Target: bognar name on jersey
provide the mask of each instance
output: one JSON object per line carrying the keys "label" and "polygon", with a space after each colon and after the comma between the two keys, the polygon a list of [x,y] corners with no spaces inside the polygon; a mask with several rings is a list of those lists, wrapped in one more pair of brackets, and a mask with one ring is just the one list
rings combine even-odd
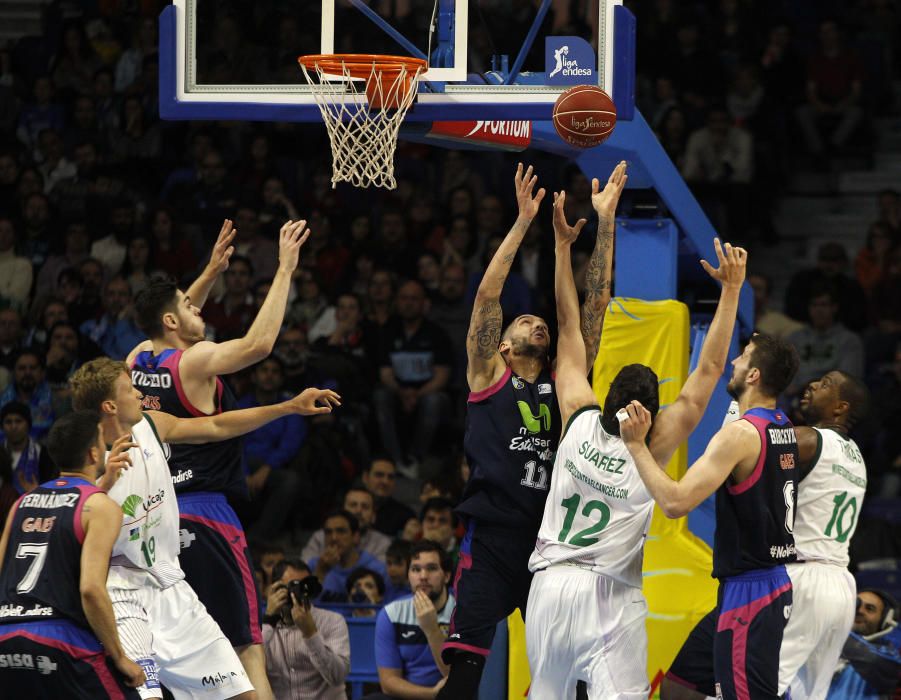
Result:
{"label": "bognar name on jersey", "polygon": [[0,668],[33,670],[37,669],[42,675],[48,675],[57,670],[57,664],[51,661],[49,657],[41,655],[34,657],[31,654],[24,653],[20,654],[0,654]]}

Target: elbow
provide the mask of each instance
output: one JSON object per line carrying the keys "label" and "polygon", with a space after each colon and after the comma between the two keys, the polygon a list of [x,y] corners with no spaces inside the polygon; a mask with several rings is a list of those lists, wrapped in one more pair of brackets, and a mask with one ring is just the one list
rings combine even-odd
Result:
{"label": "elbow", "polygon": [[85,607],[94,606],[100,602],[106,593],[106,588],[104,584],[91,582],[87,583],[82,582],[79,590],[82,603]]}
{"label": "elbow", "polygon": [[687,515],[691,509],[680,499],[662,499],[657,502],[664,515],[669,519],[678,519]]}

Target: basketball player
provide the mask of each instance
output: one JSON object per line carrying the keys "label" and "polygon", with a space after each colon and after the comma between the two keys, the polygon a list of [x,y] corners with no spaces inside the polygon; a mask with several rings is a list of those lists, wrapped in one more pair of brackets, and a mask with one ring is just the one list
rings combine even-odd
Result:
{"label": "basketball player", "polygon": [[[529,567],[535,574],[529,595],[526,633],[532,683],[529,697],[539,700],[574,697],[577,680],[586,680],[588,698],[647,698],[649,690],[646,673],[647,644],[645,626],[647,607],[641,589],[643,547],[654,505],[619,434],[616,413],[633,399],[659,406],[657,377],[644,365],[627,365],[614,378],[602,413],[586,374],[584,345],[576,325],[578,304],[569,250],[581,227],[569,227],[563,213],[564,192],[555,198],[556,269],[555,274],[559,334],[556,383],[564,431],[557,453],[541,526]],[[707,272],[722,285],[720,300],[698,363],[675,401],[656,417],[650,439],[650,450],[664,464],[696,426],[725,367],[748,257],[743,249],[713,241],[720,266],[716,269],[702,261]]]}
{"label": "basketball player", "polygon": [[[0,693],[6,698],[70,698],[81,700],[139,698],[135,688],[145,680],[143,669],[128,658],[120,642],[106,585],[110,556],[123,517],[119,506],[93,484],[104,467],[105,449],[96,411],[76,411],[56,421],[47,437],[47,447],[61,474],[19,498],[9,513],[0,542]],[[108,467],[115,469],[124,452],[120,443],[113,448]]]}
{"label": "basketball player", "polygon": [[793,531],[799,454],[794,429],[788,417],[776,408],[776,398],[787,388],[800,363],[795,349],[783,340],[757,333],[733,362],[734,372],[726,390],[738,401],[741,418],[724,426],[712,438],[706,450],[679,482],[672,480],[655,461],[644,442],[652,416],[638,401],[627,406],[620,432],[648,490],[667,517],[682,517],[716,491],[716,528],[713,556],[713,576],[719,579],[717,620],[713,645],[717,697],[746,700],[779,697],[780,647],[792,604],[792,585],[784,566],[796,560]]}
{"label": "basketball player", "polygon": [[[161,410],[179,417],[213,415],[235,408],[236,400],[219,376],[236,372],[265,358],[271,352],[283,320],[292,275],[298,264],[299,250],[309,235],[305,221],[287,222],[279,233],[279,266],[267,296],[246,336],[218,344],[204,340],[204,323],[193,299],[165,280],[152,280],[136,300],[137,317],[150,340],[133,350],[128,359],[134,385],[144,394],[144,410]],[[234,439],[210,444],[180,445],[173,447],[169,465],[178,500],[182,532],[180,561],[188,582],[236,650],[261,700],[273,698],[265,671],[265,660],[253,568],[243,529],[228,499],[247,499],[240,442]],[[205,298],[210,280],[206,281],[199,293]]]}
{"label": "basketball player", "polygon": [[[850,431],[867,413],[868,391],[860,381],[842,372],[832,371],[810,385],[803,394],[800,407],[806,422],[813,427],[795,426],[799,455],[798,503],[794,529],[794,538],[799,561],[786,567],[793,586],[792,614],[785,629],[780,656],[779,688],[782,693],[790,684],[792,699],[825,698],[844,643],[853,625],[857,585],[848,570],[850,540],[856,527],[866,485],[866,468],[858,447],[848,436]],[[663,700],[700,700],[715,693],[712,642],[715,630],[714,610],[696,625],[671,666],[661,688]]]}
{"label": "basketball player", "polygon": [[144,667],[148,682],[138,689],[142,698],[162,698],[160,682],[179,695],[215,698],[252,697],[253,688],[235,652],[215,621],[201,604],[179,565],[179,517],[175,494],[166,458],[169,444],[214,442],[242,435],[284,415],[329,413],[339,399],[334,392],[309,389],[291,400],[277,404],[204,417],[186,419],[155,411],[141,413],[142,394],[133,387],[127,364],[107,358],[98,358],[82,366],[70,380],[74,408],[100,411],[103,436],[107,442],[127,440],[129,468],[109,478],[109,496],[120,505],[125,515],[115,546],[107,584],[125,652]]}
{"label": "basketball player", "polygon": [[[475,697],[497,624],[517,608],[525,609],[530,577],[527,566],[542,512],[560,428],[552,375],[548,364],[549,332],[546,321],[534,315],[522,315],[513,320],[502,334],[501,292],[517,251],[546,193],[543,188],[534,193],[537,179],[531,166],[524,171],[520,163],[514,177],[519,215],[487,267],[477,292],[467,340],[469,398],[464,448],[472,472],[457,510],[467,524],[455,580],[457,603],[443,657],[450,667],[447,683],[437,698],[457,700]],[[586,274],[586,299],[582,311],[582,330],[586,352],[592,362],[597,351],[604,309],[608,300],[615,210],[626,179],[624,161],[615,168],[603,191],[595,178],[592,185],[592,203],[599,216],[597,240]]]}

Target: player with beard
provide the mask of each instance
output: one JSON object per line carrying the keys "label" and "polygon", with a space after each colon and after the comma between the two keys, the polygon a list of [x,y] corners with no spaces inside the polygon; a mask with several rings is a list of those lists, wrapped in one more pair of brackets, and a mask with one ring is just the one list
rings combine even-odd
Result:
{"label": "player with beard", "polygon": [[793,534],[799,454],[794,428],[785,414],[776,408],[776,399],[791,382],[800,362],[796,350],[783,340],[757,333],[733,362],[734,372],[726,390],[737,399],[741,418],[722,427],[712,438],[706,450],[678,482],[670,478],[645,445],[652,416],[639,402],[630,403],[619,430],[648,490],[667,517],[676,518],[686,515],[716,491],[716,528],[713,556],[713,576],[719,579],[716,629],[713,641],[715,689],[719,698],[779,698],[780,650],[792,603],[792,585],[784,565],[796,561]]}
{"label": "player with beard", "polygon": [[[127,361],[135,387],[144,394],[143,410],[158,410],[179,417],[209,416],[236,408],[236,400],[219,375],[231,374],[259,362],[271,353],[282,323],[293,274],[299,262],[299,250],[310,234],[303,221],[284,223],[279,234],[279,266],[265,300],[245,337],[218,343],[205,341],[205,326],[199,309],[217,275],[227,268],[234,234],[224,226],[203,277],[185,294],[171,280],[153,279],[135,300],[136,315],[149,339],[133,350]],[[179,559],[187,580],[237,652],[261,700],[270,700],[272,695],[266,675],[259,609],[252,564],[243,528],[228,499],[247,500],[240,438],[215,443],[172,446],[168,461],[178,500],[182,547]]]}
{"label": "player with beard", "polygon": [[[793,604],[791,616],[785,630],[780,658],[779,691],[784,692],[790,686],[792,700],[825,698],[844,643],[854,622],[856,587],[854,579],[848,571],[850,541],[856,527],[866,486],[866,468],[859,449],[848,433],[867,415],[868,391],[863,383],[841,371],[833,371],[807,386],[799,406],[807,426],[795,426],[799,455],[799,479],[794,536],[798,562],[786,566],[793,588]],[[692,631],[673,663],[661,688],[663,700],[699,700],[715,694],[712,645],[716,615],[714,610],[700,621]]]}
{"label": "player with beard", "polygon": [[[502,333],[501,293],[515,257],[546,193],[543,188],[534,193],[537,179],[531,166],[524,171],[519,163],[514,179],[519,215],[490,262],[477,291],[467,339],[467,378],[469,391],[464,449],[472,471],[457,511],[466,524],[454,586],[458,602],[442,657],[451,666],[447,683],[436,697],[457,700],[475,697],[497,625],[517,608],[524,614],[531,580],[528,565],[543,511],[560,430],[559,412],[548,355],[550,338],[547,322],[529,313],[515,318]],[[597,353],[604,311],[609,300],[615,212],[625,181],[626,162],[618,164],[602,190],[596,178],[592,183],[592,204],[599,217],[596,244],[588,265],[580,325],[586,353],[586,366],[592,366]],[[580,231],[586,222],[581,218],[575,228]]]}

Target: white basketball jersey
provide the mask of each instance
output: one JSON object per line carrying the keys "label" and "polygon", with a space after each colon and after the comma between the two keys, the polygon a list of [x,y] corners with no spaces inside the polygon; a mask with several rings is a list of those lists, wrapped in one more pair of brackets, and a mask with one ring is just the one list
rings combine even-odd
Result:
{"label": "white basketball jersey", "polygon": [[553,474],[535,549],[528,566],[533,572],[561,562],[577,565],[637,587],[641,587],[643,547],[650,522],[654,504],[622,439],[606,433],[600,423],[601,410],[587,407],[574,415],[556,453]]}
{"label": "white basketball jersey", "polygon": [[834,430],[814,428],[820,436],[821,442],[819,454],[811,471],[798,485],[797,508],[793,533],[799,560],[816,560],[847,566],[849,561],[849,544],[858,523],[867,481],[865,463],[857,446],[853,440],[843,438]]}
{"label": "white basketball jersey", "polygon": [[128,452],[132,463],[121,475],[108,495],[119,504],[123,512],[123,520],[120,532],[113,549],[111,567],[146,571],[164,588],[185,577],[178,560],[179,548],[179,511],[165,452],[147,415],[132,429],[133,442],[139,444]]}

